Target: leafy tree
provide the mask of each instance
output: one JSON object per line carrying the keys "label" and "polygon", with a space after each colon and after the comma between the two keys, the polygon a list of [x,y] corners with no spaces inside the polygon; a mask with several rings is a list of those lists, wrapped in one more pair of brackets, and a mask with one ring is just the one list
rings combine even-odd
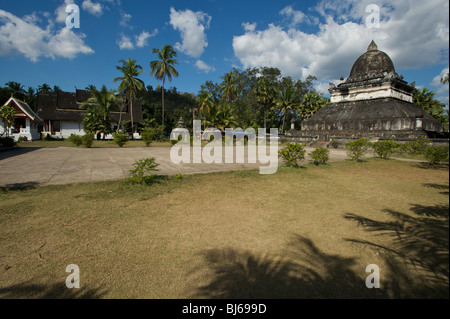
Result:
{"label": "leafy tree", "polygon": [[305,120],[309,118],[313,115],[320,109],[324,107],[329,104],[329,99],[323,97],[318,94],[319,93],[313,92],[309,92],[305,94],[304,94],[302,99],[299,105],[298,110],[299,115],[302,120]]}
{"label": "leafy tree", "polygon": [[12,81],[10,81],[5,84],[10,93],[11,94],[15,97],[21,100],[23,100],[25,96],[26,92],[24,88],[20,83]]}
{"label": "leafy tree", "polygon": [[257,102],[262,106],[264,119],[264,128],[268,127],[267,126],[267,122],[266,113],[273,105],[276,94],[275,88],[271,85],[270,84],[268,79],[264,77],[260,77],[257,82],[255,90]]}
{"label": "leafy tree", "polygon": [[0,116],[5,128],[6,128],[6,135],[8,138],[9,134],[9,131],[13,125],[15,120],[15,112],[16,112],[15,108],[9,105],[5,105],[0,108]]}
{"label": "leafy tree", "polygon": [[347,155],[354,161],[360,162],[363,160],[364,156],[369,149],[371,145],[370,140],[367,138],[361,138],[345,144],[345,145],[348,150]]}
{"label": "leafy tree", "polygon": [[287,166],[298,167],[299,165],[299,161],[301,161],[305,159],[305,155],[306,151],[303,145],[299,143],[293,143],[287,142],[285,147],[279,151],[279,157],[283,159]]}
{"label": "leafy tree", "polygon": [[448,116],[445,110],[445,104],[435,99],[435,92],[431,91],[427,88],[424,88],[420,90],[416,89],[413,94],[413,102],[420,107],[425,111],[431,116],[441,123],[444,127],[448,127]]}
{"label": "leafy tree", "polygon": [[317,165],[325,165],[327,164],[329,160],[329,156],[330,152],[329,149],[325,148],[316,148],[315,150],[308,154],[311,156],[313,164]]}
{"label": "leafy tree", "polygon": [[400,146],[400,144],[391,140],[383,140],[373,143],[372,147],[375,153],[380,157],[384,159],[388,159]]}
{"label": "leafy tree", "polygon": [[237,96],[237,87],[236,82],[237,78],[235,73],[231,72],[228,72],[222,77],[223,81],[220,85],[220,90],[222,97],[226,102],[231,103]]}
{"label": "leafy tree", "polygon": [[286,90],[281,91],[275,101],[276,107],[273,107],[273,109],[278,109],[281,115],[282,114],[283,114],[283,118],[281,130],[283,132],[285,131],[285,127],[284,129],[285,124],[286,114],[291,110],[296,108],[298,104],[298,98],[296,95],[295,89],[291,86],[289,86],[284,89]]}
{"label": "leafy tree", "polygon": [[62,90],[59,86],[55,85],[53,88],[53,92],[56,93],[61,93],[62,91]]}
{"label": "leafy tree", "polygon": [[161,50],[154,48],[152,51],[152,53],[157,55],[158,60],[151,61],[150,63],[151,71],[150,75],[154,75],[156,79],[162,81],[162,124],[164,128],[165,122],[165,118],[164,111],[165,113],[164,92],[165,83],[166,77],[170,82],[173,77],[177,77],[180,75],[174,66],[179,63],[176,61],[177,53],[171,45],[164,45]]}
{"label": "leafy tree", "polygon": [[[121,72],[123,76],[117,77],[112,81],[115,83],[120,82],[118,90],[128,98],[128,102],[130,106],[132,134],[134,133],[133,101],[136,99],[136,94],[144,89],[144,83],[141,79],[137,78],[140,74],[144,72],[141,66],[137,64],[137,60],[126,59],[128,60],[119,60],[120,65],[115,68]],[[120,116],[119,123],[121,122],[121,116],[122,112],[120,112]],[[119,125],[118,124],[117,133],[119,129]]]}
{"label": "leafy tree", "polygon": [[39,86],[38,87],[38,93],[47,94],[54,93],[51,87],[46,83],[43,84]]}
{"label": "leafy tree", "polygon": [[103,138],[104,140],[107,134],[112,133],[111,124],[110,112],[118,109],[121,101],[115,94],[113,90],[108,90],[104,84],[101,91],[96,90],[92,91],[92,97],[90,98],[79,107],[88,110],[84,123],[85,121],[88,128],[87,132],[92,133],[104,133]]}
{"label": "leafy tree", "polygon": [[34,88],[30,87],[28,87],[28,89],[25,94],[25,101],[35,112],[37,109],[36,91]]}

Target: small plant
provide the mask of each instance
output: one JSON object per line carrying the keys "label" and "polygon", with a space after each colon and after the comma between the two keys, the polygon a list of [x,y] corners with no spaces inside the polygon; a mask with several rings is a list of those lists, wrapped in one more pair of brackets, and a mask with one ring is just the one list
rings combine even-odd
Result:
{"label": "small plant", "polygon": [[85,135],[81,137],[82,141],[82,145],[83,145],[87,148],[91,148],[95,140],[95,138],[94,134],[85,134]]}
{"label": "small plant", "polygon": [[401,145],[391,140],[382,140],[376,142],[372,145],[374,152],[380,157],[384,159],[388,159],[400,146]]}
{"label": "small plant", "polygon": [[448,159],[449,157],[449,147],[444,145],[440,145],[442,146],[427,146],[424,151],[423,154],[428,161],[431,165],[439,164],[439,163]]}
{"label": "small plant", "polygon": [[118,146],[122,148],[128,141],[128,135],[123,133],[114,133],[113,136],[114,139],[113,140]]}
{"label": "small plant", "polygon": [[18,139],[18,143],[24,142],[28,141],[28,138],[24,136],[20,136]]}
{"label": "small plant", "polygon": [[135,162],[133,165],[134,169],[130,171],[130,176],[126,181],[133,184],[145,184],[149,185],[154,178],[154,174],[148,174],[160,170],[156,168],[160,165],[156,163],[155,158],[146,158]]}
{"label": "small plant", "polygon": [[329,144],[332,148],[336,149],[340,147],[341,144],[337,139],[333,138],[330,142],[330,144]]}
{"label": "small plant", "polygon": [[73,134],[68,138],[70,142],[74,144],[74,145],[78,147],[82,145],[83,144],[83,140],[82,136],[77,135]]}
{"label": "small plant", "polygon": [[325,165],[327,164],[329,160],[329,156],[330,152],[329,149],[323,148],[318,148],[308,154],[312,157],[313,161],[312,159],[313,164],[318,165]]}
{"label": "small plant", "polygon": [[0,136],[0,147],[14,147],[18,144],[15,141],[13,137],[5,136]]}
{"label": "small plant", "polygon": [[280,150],[279,153],[279,157],[283,159],[285,162],[287,166],[298,167],[298,162],[305,159],[305,155],[306,151],[303,145],[298,143],[294,143],[286,142],[286,147]]}
{"label": "small plant", "polygon": [[359,138],[361,139],[353,140],[355,141],[345,143],[345,145],[348,150],[347,155],[354,161],[361,162],[363,159],[366,153],[369,149],[371,145],[370,140],[367,138]]}
{"label": "small plant", "polygon": [[156,135],[153,129],[146,129],[141,132],[141,135],[143,141],[144,141],[147,147],[148,147],[152,144],[154,140]]}

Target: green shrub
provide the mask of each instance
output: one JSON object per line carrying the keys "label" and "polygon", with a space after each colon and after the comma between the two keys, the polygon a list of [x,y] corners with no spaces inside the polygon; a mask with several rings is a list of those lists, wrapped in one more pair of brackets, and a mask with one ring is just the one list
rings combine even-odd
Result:
{"label": "green shrub", "polygon": [[146,129],[141,132],[141,135],[143,141],[144,141],[147,147],[149,147],[152,143],[154,140],[156,135],[154,130],[152,129]]}
{"label": "green shrub", "polygon": [[330,142],[330,144],[329,144],[332,148],[336,149],[340,147],[341,144],[337,139],[333,138]]}
{"label": "green shrub", "polygon": [[443,145],[441,146],[427,146],[424,151],[423,154],[430,164],[435,165],[433,164],[438,164],[443,161],[447,160],[449,157],[449,149],[448,145]]}
{"label": "green shrub", "polygon": [[283,159],[285,162],[287,166],[298,167],[298,162],[305,159],[305,155],[306,151],[303,145],[298,143],[294,143],[286,142],[286,147],[280,150],[279,153],[279,157]]}
{"label": "green shrub", "polygon": [[313,160],[311,161],[316,165],[323,165],[327,164],[329,160],[329,156],[330,152],[328,149],[324,148],[316,148],[315,150],[308,154],[312,157]]}
{"label": "green shrub", "polygon": [[128,135],[123,133],[114,133],[113,136],[114,139],[113,140],[119,147],[123,147],[128,141]]}
{"label": "green shrub", "polygon": [[74,145],[78,147],[79,145],[80,147],[83,143],[83,139],[82,136],[77,135],[73,134],[69,137],[69,141],[74,144]]}
{"label": "green shrub", "polygon": [[0,147],[15,147],[17,144],[14,139],[13,137],[1,136],[0,137]]}
{"label": "green shrub", "polygon": [[399,148],[400,144],[395,142],[391,140],[382,140],[374,143],[373,143],[372,147],[375,153],[380,157],[384,159],[387,159]]}
{"label": "green shrub", "polygon": [[429,140],[423,137],[421,137],[417,139],[417,140],[405,142],[406,143],[401,144],[398,150],[400,154],[407,155],[419,155],[424,153],[425,149],[429,144]]}
{"label": "green shrub", "polygon": [[133,165],[134,169],[130,171],[130,176],[126,181],[133,184],[151,184],[152,180],[154,179],[154,175],[148,173],[160,170],[156,168],[160,165],[156,163],[155,158],[146,158],[135,162]]}
{"label": "green shrub", "polygon": [[347,155],[354,161],[361,162],[371,145],[370,140],[367,138],[361,138],[351,142],[345,143],[345,145],[348,150]]}
{"label": "green shrub", "polygon": [[21,136],[19,137],[17,142],[19,143],[28,141],[28,138],[24,136]]}
{"label": "green shrub", "polygon": [[82,145],[83,145],[87,148],[91,148],[95,140],[95,138],[94,134],[85,134],[85,135],[81,137],[82,141]]}

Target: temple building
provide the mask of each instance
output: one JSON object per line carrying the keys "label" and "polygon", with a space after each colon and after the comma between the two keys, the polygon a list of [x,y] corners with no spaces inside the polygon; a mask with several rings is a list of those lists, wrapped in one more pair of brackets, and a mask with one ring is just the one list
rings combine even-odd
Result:
{"label": "temple building", "polygon": [[287,138],[306,141],[329,141],[333,138],[347,140],[363,137],[383,139],[406,140],[415,139],[420,136],[429,137],[436,137],[443,129],[441,124],[413,102],[414,83],[408,84],[396,73],[393,62],[387,54],[378,50],[377,45],[372,41],[367,51],[356,60],[346,81],[342,77],[339,85],[330,84],[331,104],[321,109],[309,119],[302,121],[302,131],[290,130],[287,134]]}

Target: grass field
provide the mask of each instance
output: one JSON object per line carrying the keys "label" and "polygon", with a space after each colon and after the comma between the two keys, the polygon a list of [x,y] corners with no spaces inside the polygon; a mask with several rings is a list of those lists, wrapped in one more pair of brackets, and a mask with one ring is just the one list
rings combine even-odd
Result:
{"label": "grass field", "polygon": [[[448,227],[449,189],[448,166],[433,167],[429,165],[391,160],[372,159],[363,163],[341,162],[324,167],[307,166],[297,169],[281,167],[276,175],[259,175],[257,171],[242,171],[188,176],[181,179],[161,177],[151,186],[128,185],[119,181],[0,191],[0,298],[288,298],[448,298]],[[80,267],[81,289],[70,290],[65,287],[66,267],[71,263]],[[380,289],[366,289],[366,267],[371,263],[380,267]]]}

